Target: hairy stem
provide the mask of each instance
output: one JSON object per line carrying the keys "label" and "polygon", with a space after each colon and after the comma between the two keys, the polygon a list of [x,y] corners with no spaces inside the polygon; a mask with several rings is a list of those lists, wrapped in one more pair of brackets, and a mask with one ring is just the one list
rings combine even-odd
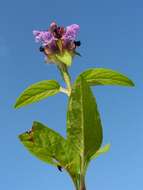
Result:
{"label": "hairy stem", "polygon": [[[59,69],[63,79],[65,82],[67,86],[67,92],[69,92],[65,94],[68,94],[69,97],[71,93],[71,87],[72,89],[71,84],[71,80],[70,76],[68,72],[67,66],[65,64],[61,63],[58,64],[58,69]],[[66,90],[62,91],[62,92],[66,92],[64,91]],[[62,89],[64,89],[63,87]]]}

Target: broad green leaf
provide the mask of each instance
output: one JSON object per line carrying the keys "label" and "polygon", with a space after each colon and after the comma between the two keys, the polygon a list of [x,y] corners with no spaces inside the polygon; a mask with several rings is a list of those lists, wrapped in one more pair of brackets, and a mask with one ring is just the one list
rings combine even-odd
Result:
{"label": "broad green leaf", "polygon": [[110,146],[112,146],[110,144],[106,144],[106,145],[100,148],[90,159],[90,160],[98,157],[98,156],[107,152],[110,150]]}
{"label": "broad green leaf", "polygon": [[57,60],[67,65],[67,66],[71,66],[72,60],[72,54],[69,52],[65,50],[63,53],[57,54],[56,55]]}
{"label": "broad green leaf", "polygon": [[29,132],[24,133],[20,135],[20,139],[21,141],[28,150],[34,155],[41,160],[53,165],[60,166],[64,168],[68,171],[70,175],[74,177],[78,172],[79,161],[79,157],[78,156],[70,146],[68,142],[59,134],[51,129],[38,122],[34,122],[33,125],[32,130]]}
{"label": "broad green leaf", "polygon": [[60,86],[58,82],[54,80],[43,80],[45,81],[41,81],[30,86],[24,91],[16,101],[15,108],[19,108],[23,106],[25,106],[29,104],[37,102],[50,96],[57,94],[59,91],[60,93]]}
{"label": "broad green leaf", "polygon": [[48,150],[46,150],[48,149],[41,146],[37,146],[39,145],[34,144],[33,138],[29,132],[29,135],[27,131],[26,133],[24,133],[20,135],[19,136],[20,139],[23,144],[28,150],[31,154],[35,156],[39,159],[45,162],[54,166],[58,166],[58,162],[52,158]]}
{"label": "broad green leaf", "polygon": [[112,85],[129,86],[134,86],[134,84],[129,78],[122,74],[112,70],[103,68],[94,68],[87,70],[80,74],[80,76],[84,77],[84,78],[87,82],[88,84],[93,86],[96,85]]}
{"label": "broad green leaf", "polygon": [[79,77],[77,81],[75,83],[72,90],[71,95],[69,99],[67,117],[67,137],[70,142],[75,146],[77,151],[81,156],[85,160],[90,157],[93,156],[96,151],[100,148],[102,141],[102,128],[100,118],[97,107],[95,98],[90,88],[85,80],[81,77]]}

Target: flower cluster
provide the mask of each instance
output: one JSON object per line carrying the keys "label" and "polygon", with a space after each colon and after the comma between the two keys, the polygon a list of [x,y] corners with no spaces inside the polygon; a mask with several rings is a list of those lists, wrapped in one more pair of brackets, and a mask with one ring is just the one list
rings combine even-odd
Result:
{"label": "flower cluster", "polygon": [[34,30],[33,33],[35,37],[36,42],[40,42],[42,46],[41,45],[40,50],[42,53],[43,51],[46,56],[46,58],[52,62],[56,62],[52,59],[54,55],[58,54],[62,54],[66,51],[67,52],[72,56],[76,53],[75,48],[76,50],[76,47],[80,46],[80,41],[76,41],[76,37],[77,33],[79,30],[79,25],[75,24],[70,25],[65,28],[61,26],[59,26],[54,22],[52,22],[48,30],[46,31],[40,31]]}

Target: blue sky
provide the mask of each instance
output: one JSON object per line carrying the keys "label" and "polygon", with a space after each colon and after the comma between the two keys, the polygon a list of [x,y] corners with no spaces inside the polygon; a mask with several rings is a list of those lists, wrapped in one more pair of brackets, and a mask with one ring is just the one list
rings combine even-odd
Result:
{"label": "blue sky", "polygon": [[20,1],[16,0],[10,1],[6,0],[0,2],[0,84],[1,88],[0,99],[0,113],[1,117],[0,134],[0,189],[7,190],[40,190],[44,189],[49,190],[72,190],[73,186],[69,178],[65,172],[60,173],[57,169],[45,164],[29,154],[19,141],[17,135],[30,128],[33,121],[37,119],[65,136],[66,112],[67,99],[65,95],[60,94],[38,103],[16,110],[12,106],[20,93],[29,85],[35,82],[46,79],[55,79],[62,83],[61,78],[56,68],[52,65],[48,65],[44,64],[43,56],[38,50],[38,46],[34,41],[32,34],[32,29],[46,29],[53,20],[57,21],[61,25],[69,25],[73,23],[79,24],[81,29],[79,35],[82,45],[79,50],[83,57],[76,57],[70,71],[73,81],[79,73],[88,68],[95,67],[103,67],[116,70],[129,76],[136,84],[135,88],[117,87],[99,87],[93,88],[94,94],[96,95],[102,120],[104,133],[104,144],[110,142],[111,144],[111,149],[109,153],[100,157],[92,162],[89,168],[86,178],[87,190],[104,190],[108,189],[113,190],[134,190],[143,188],[143,162],[142,136],[143,132],[143,94],[143,1],[139,0],[122,0],[118,1],[112,0],[98,0],[78,1],[56,0],[52,1],[44,0],[39,1],[31,0]]}

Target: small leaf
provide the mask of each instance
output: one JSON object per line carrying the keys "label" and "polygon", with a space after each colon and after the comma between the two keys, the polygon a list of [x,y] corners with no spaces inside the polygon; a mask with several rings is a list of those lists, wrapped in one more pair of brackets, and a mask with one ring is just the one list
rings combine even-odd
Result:
{"label": "small leaf", "polygon": [[72,90],[68,105],[67,122],[67,137],[70,142],[75,146],[77,151],[86,162],[86,159],[90,157],[100,148],[102,141],[102,128],[100,118],[97,107],[95,98],[90,88],[85,80],[81,77],[79,77],[77,81],[75,83]]}
{"label": "small leaf", "polygon": [[90,160],[96,158],[100,155],[106,153],[110,150],[111,145],[109,144],[108,144],[104,146],[99,149],[90,159]]}
{"label": "small leaf", "polygon": [[96,85],[112,85],[129,86],[134,86],[134,83],[128,78],[124,75],[115,71],[109,69],[99,68],[93,69],[95,68],[87,70],[80,74],[87,82],[88,84],[93,86]]}
{"label": "small leaf", "polygon": [[17,100],[15,106],[15,108],[19,108],[23,106],[25,106],[32,103],[37,102],[50,96],[57,94],[59,91],[60,93],[60,86],[58,82],[54,80],[43,80],[45,81],[41,81],[30,86],[23,92]]}
{"label": "small leaf", "polygon": [[56,55],[57,60],[67,65],[67,66],[71,66],[72,60],[72,56],[70,52],[69,54],[69,52],[65,50],[63,53],[57,54]]}

